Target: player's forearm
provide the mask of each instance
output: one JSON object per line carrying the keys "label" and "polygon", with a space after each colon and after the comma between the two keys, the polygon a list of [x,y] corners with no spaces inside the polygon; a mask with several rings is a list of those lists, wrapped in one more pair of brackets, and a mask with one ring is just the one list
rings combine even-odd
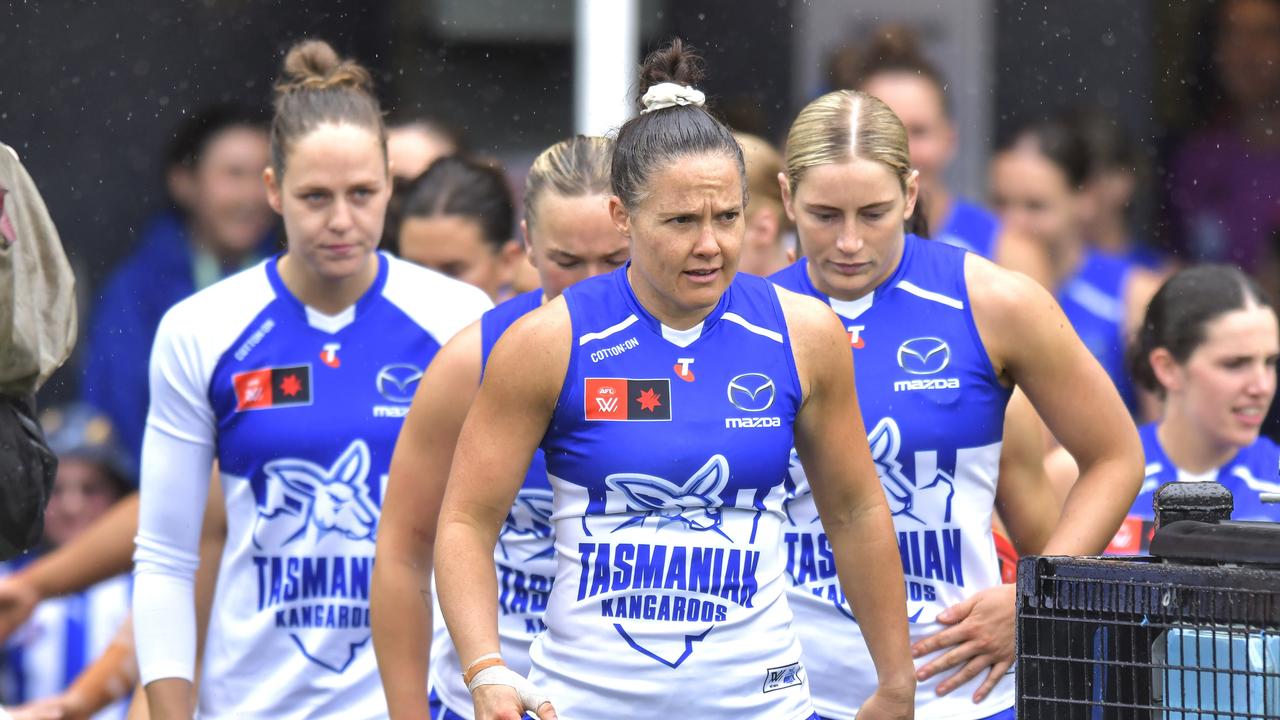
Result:
{"label": "player's forearm", "polygon": [[1119,448],[1107,457],[1082,468],[1080,477],[1071,490],[1062,511],[1061,519],[1043,550],[1043,555],[1086,555],[1100,553],[1114,536],[1141,486],[1142,480],[1141,447],[1128,451],[1124,448]]}
{"label": "player's forearm", "polygon": [[186,680],[175,678],[165,678],[146,684],[146,695],[151,720],[190,720],[193,714],[192,691],[192,684]]}
{"label": "player's forearm", "polygon": [[128,571],[134,547],[133,542],[138,526],[139,495],[135,492],[114,505],[107,513],[84,532],[61,547],[32,564],[25,573],[42,597],[53,597],[81,591],[97,583]]}
{"label": "player's forearm", "polygon": [[132,639],[132,624],[127,619],[117,636],[102,654],[78,676],[66,692],[66,696],[76,705],[76,709],[86,717],[95,714],[117,700],[130,693],[137,680],[137,668]]}
{"label": "player's forearm", "polygon": [[481,656],[500,651],[497,623],[497,584],[493,550],[496,540],[496,530],[486,533],[470,520],[456,518],[446,509],[440,524],[437,538],[435,560],[436,586],[442,613],[461,662],[465,666]]}
{"label": "player's forearm", "polygon": [[[370,602],[373,643],[391,718],[424,718],[429,714],[427,680],[432,629],[432,602],[430,588],[431,563],[415,563],[410,559],[401,557],[398,551],[385,545],[380,547],[373,575]],[[430,558],[430,547],[425,557]]]}
{"label": "player's forearm", "polygon": [[910,651],[906,606],[905,583],[891,518],[882,500],[849,515],[849,521],[826,528],[834,551],[841,584],[873,659],[881,687],[915,687],[915,670]]}

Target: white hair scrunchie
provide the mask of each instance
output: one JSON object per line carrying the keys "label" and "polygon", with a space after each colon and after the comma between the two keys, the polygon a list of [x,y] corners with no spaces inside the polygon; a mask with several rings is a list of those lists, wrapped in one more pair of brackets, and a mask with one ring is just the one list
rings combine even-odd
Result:
{"label": "white hair scrunchie", "polygon": [[705,103],[705,93],[691,87],[669,82],[665,82],[651,86],[641,98],[644,107],[642,114],[675,106],[693,105],[701,108]]}

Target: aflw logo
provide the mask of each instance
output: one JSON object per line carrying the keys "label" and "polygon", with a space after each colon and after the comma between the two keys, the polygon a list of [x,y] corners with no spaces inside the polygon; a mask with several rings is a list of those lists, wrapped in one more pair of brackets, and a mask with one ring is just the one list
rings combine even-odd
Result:
{"label": "aflw logo", "polygon": [[615,396],[613,397],[599,397],[595,398],[599,410],[603,413],[613,413],[617,411],[619,403],[619,399]]}

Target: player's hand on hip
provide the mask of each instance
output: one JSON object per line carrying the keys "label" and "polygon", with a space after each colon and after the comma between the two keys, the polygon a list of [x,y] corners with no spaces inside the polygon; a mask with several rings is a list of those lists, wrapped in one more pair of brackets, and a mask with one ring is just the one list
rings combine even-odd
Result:
{"label": "player's hand on hip", "polygon": [[917,678],[923,680],[955,667],[960,668],[937,687],[938,695],[944,695],[971,680],[985,670],[987,674],[973,696],[974,703],[982,701],[1005,675],[1014,662],[1014,639],[1016,620],[1015,585],[1005,584],[982,590],[968,599],[949,608],[939,615],[938,621],[949,627],[916,643],[911,649],[916,657],[943,650],[947,650],[919,669]]}
{"label": "player's hand on hip", "polygon": [[40,594],[22,572],[0,579],[0,641],[6,639],[19,627],[28,620],[40,599]]}

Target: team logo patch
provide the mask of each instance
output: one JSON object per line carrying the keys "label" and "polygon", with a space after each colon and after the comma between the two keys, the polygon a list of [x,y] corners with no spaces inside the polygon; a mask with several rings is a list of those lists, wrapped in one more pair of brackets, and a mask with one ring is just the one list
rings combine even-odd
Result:
{"label": "team logo patch", "polygon": [[584,394],[585,416],[587,421],[669,421],[672,417],[670,379],[660,379],[586,378]]}
{"label": "team logo patch", "polygon": [[[553,557],[554,553],[552,518],[553,510],[553,496],[551,490],[535,489],[522,489],[518,494],[499,534],[498,544],[504,557],[511,561],[520,562]],[[516,557],[507,549],[507,541],[522,540],[524,546],[533,546],[527,556]]]}
{"label": "team logo patch", "polygon": [[237,400],[236,411],[242,411],[304,405],[312,404],[311,367],[308,365],[258,369],[234,374],[232,380]]}
{"label": "team logo patch", "polygon": [[657,530],[676,524],[676,528],[701,532],[712,531],[732,541],[721,528],[723,520],[722,507],[724,503],[720,495],[726,486],[730,475],[728,463],[724,456],[718,454],[711,457],[705,464],[683,483],[677,484],[663,478],[643,474],[629,473],[612,474],[606,478],[606,486],[627,498],[627,510],[639,514],[618,526],[617,530],[636,525],[643,525],[651,516],[658,519]]}
{"label": "team logo patch", "polygon": [[368,602],[379,509],[371,484],[375,477],[369,447],[363,439],[356,439],[328,465],[301,458],[281,458],[265,463],[257,486],[257,513],[253,533],[254,554],[252,559],[257,572],[257,610],[270,615],[275,631],[286,633],[305,658],[333,673],[344,673],[370,638]]}
{"label": "team logo patch", "polygon": [[800,661],[786,666],[769,668],[765,677],[762,692],[767,693],[804,684],[804,670]]}

